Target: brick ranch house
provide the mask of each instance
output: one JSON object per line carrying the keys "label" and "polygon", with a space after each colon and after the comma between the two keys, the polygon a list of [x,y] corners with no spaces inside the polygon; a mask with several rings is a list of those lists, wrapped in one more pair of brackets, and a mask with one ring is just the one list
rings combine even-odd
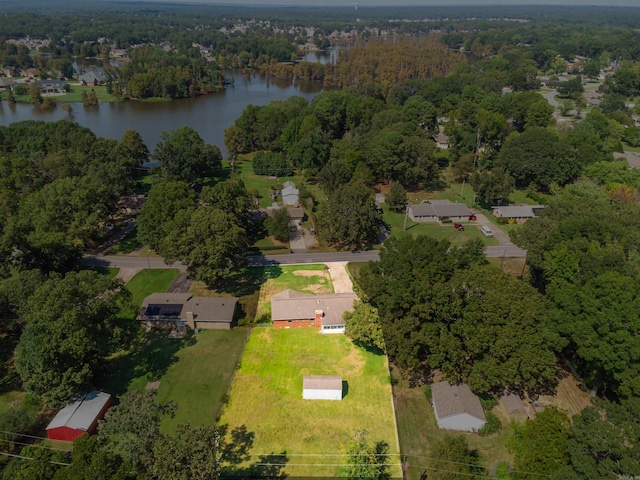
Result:
{"label": "brick ranch house", "polygon": [[271,314],[274,328],[289,328],[312,327],[319,328],[321,333],[345,333],[345,324],[343,318],[344,312],[353,310],[353,304],[358,298],[355,293],[341,293],[309,295],[288,289],[271,297]]}
{"label": "brick ranch house", "polygon": [[217,329],[230,330],[234,321],[238,298],[232,297],[196,297],[188,293],[154,293],[145,298],[141,307],[138,319],[148,327],[177,328],[189,327],[191,329]]}

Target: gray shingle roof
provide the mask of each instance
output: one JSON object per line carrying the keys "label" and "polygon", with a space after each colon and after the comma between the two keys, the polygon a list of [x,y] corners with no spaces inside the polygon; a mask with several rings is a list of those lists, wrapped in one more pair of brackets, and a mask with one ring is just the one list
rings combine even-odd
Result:
{"label": "gray shingle roof", "polygon": [[464,413],[466,413],[484,421],[486,421],[485,415],[479,400],[477,396],[471,392],[469,386],[465,384],[452,385],[444,381],[431,385],[433,403],[436,407],[439,418],[444,418]]}
{"label": "gray shingle roof", "polygon": [[536,217],[536,211],[545,207],[541,205],[510,205],[508,206],[493,206],[492,209],[498,211],[502,217],[509,218],[532,218]]}
{"label": "gray shingle roof", "polygon": [[322,325],[344,325],[343,315],[345,311],[352,311],[354,301],[358,298],[355,293],[345,293],[323,294],[313,295],[305,294],[291,290],[286,290],[271,297],[271,310],[272,320],[276,321],[281,320],[290,320],[311,319],[315,317],[316,310],[322,310],[323,316],[321,321]]}
{"label": "gray shingle roof", "polygon": [[417,205],[408,205],[414,217],[432,217],[434,216],[439,218],[450,217],[462,217],[470,215],[469,207],[461,203],[455,203],[448,200],[432,200],[428,203],[424,203]]}
{"label": "gray shingle roof", "polygon": [[504,395],[501,399],[509,415],[516,413],[526,413],[526,410],[519,396],[515,394],[510,394],[508,395]]}
{"label": "gray shingle roof", "polygon": [[55,428],[66,427],[77,430],[87,431],[110,399],[111,395],[103,392],[93,391],[73,401],[60,410],[47,427],[46,430],[50,430]]}
{"label": "gray shingle roof", "polygon": [[172,320],[179,319],[186,320],[186,313],[191,311],[194,315],[194,320],[198,322],[205,322],[209,321],[214,322],[232,322],[234,315],[238,298],[232,297],[195,297],[188,293],[154,293],[145,298],[142,305],[140,318],[144,320],[146,316],[160,317],[164,317],[168,320]]}
{"label": "gray shingle roof", "polygon": [[308,390],[337,390],[342,391],[342,378],[339,376],[331,376],[309,375],[305,375],[303,378],[303,389]]}

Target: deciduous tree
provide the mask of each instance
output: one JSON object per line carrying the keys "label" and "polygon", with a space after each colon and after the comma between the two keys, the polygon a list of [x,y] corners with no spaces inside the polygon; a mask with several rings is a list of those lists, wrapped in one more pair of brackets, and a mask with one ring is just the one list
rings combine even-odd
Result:
{"label": "deciduous tree", "polygon": [[206,144],[197,132],[190,127],[184,126],[173,132],[162,131],[161,139],[153,153],[153,157],[160,162],[162,170],[167,179],[187,182],[202,181],[212,176],[221,162],[221,153],[218,147]]}

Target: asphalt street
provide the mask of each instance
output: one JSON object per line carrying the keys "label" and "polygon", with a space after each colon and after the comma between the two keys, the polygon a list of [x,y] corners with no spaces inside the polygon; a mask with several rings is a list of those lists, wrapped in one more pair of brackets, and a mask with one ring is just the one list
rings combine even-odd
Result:
{"label": "asphalt street", "polygon": [[[379,250],[371,251],[342,252],[330,253],[295,253],[282,255],[248,256],[249,264],[253,266],[265,266],[283,264],[302,264],[336,262],[363,262],[379,260]],[[186,270],[185,266],[179,262],[167,265],[161,257],[133,256],[122,255],[114,256],[99,256],[84,256],[83,263],[88,266],[97,267],[126,268],[150,268],[154,269],[163,268],[176,268],[182,270]],[[526,251],[514,245],[505,245],[503,246],[491,246],[485,247],[485,253],[487,257],[501,258],[499,257],[511,258],[516,257],[521,258],[526,257]]]}

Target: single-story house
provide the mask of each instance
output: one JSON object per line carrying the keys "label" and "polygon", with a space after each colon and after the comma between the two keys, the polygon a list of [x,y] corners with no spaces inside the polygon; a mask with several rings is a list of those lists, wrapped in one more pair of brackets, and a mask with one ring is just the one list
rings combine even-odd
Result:
{"label": "single-story house", "polygon": [[90,435],[94,433],[97,428],[98,420],[102,419],[112,404],[112,400],[111,395],[103,392],[93,391],[87,394],[77,397],[59,411],[46,428],[47,436],[51,440],[73,441],[78,437],[86,433]]}
{"label": "single-story house", "polygon": [[284,182],[283,188],[281,193],[282,195],[283,204],[293,206],[298,205],[299,201],[299,190],[296,188],[294,183],[290,181]]}
{"label": "single-story house", "polygon": [[38,69],[37,68],[29,67],[31,68],[24,69],[20,71],[20,76],[28,78],[34,78],[38,77],[39,73]]}
{"label": "single-story house", "polygon": [[290,216],[292,225],[299,225],[304,219],[305,214],[304,212],[304,208],[300,207],[287,207],[287,210]]}
{"label": "single-story house", "polygon": [[523,223],[530,218],[535,218],[537,214],[545,206],[539,205],[513,204],[515,205],[499,206],[492,206],[493,214],[496,218],[504,218],[509,220],[513,219],[518,223]]}
{"label": "single-story house", "polygon": [[41,93],[45,94],[60,93],[66,93],[66,89],[67,85],[66,81],[62,80],[41,80],[38,84],[40,88]]}
{"label": "single-story house", "polygon": [[614,159],[622,159],[626,160],[629,167],[634,168],[640,168],[640,154],[633,152],[627,152],[623,153],[617,152],[613,152]]}
{"label": "single-story house", "polygon": [[0,78],[0,89],[8,89],[14,86],[17,82],[8,78]]}
{"label": "single-story house", "polygon": [[431,200],[426,203],[422,203],[417,205],[409,205],[407,209],[407,214],[412,221],[417,222],[440,221],[444,220],[461,221],[467,221],[471,213],[469,209],[465,204],[452,202],[448,200]]}
{"label": "single-story house", "polygon": [[103,84],[105,79],[104,75],[102,72],[95,70],[90,70],[90,71],[78,76],[78,81],[83,85],[94,86],[98,86]]}
{"label": "single-story house", "polygon": [[343,318],[344,312],[353,310],[353,304],[358,298],[355,293],[307,294],[288,289],[271,297],[271,314],[274,328],[289,328],[312,327],[319,328],[321,333],[325,334],[336,333],[345,333],[345,324]]}
{"label": "single-story house", "polygon": [[305,375],[303,378],[303,399],[312,400],[342,400],[343,395],[342,378],[338,376]]}
{"label": "single-story house", "polygon": [[448,149],[450,145],[449,142],[449,136],[444,133],[444,126],[440,125],[439,126],[439,132],[436,137],[435,140],[438,147],[438,148],[443,149]]}
{"label": "single-story house", "polygon": [[468,385],[464,384],[452,385],[445,381],[431,385],[432,397],[432,402],[437,422],[439,428],[443,429],[463,431],[476,431],[482,428],[486,422],[486,418],[481,404],[478,397],[472,393]]}
{"label": "single-story house", "polygon": [[528,417],[526,409],[521,399],[517,394],[512,393],[501,396],[500,400],[503,404],[506,410],[509,417],[519,420],[523,420]]}
{"label": "single-story house", "polygon": [[196,297],[189,293],[154,293],[145,298],[141,307],[138,319],[149,327],[182,327],[186,326],[192,329],[220,329],[227,330],[231,329],[234,320],[238,299],[234,297]]}

